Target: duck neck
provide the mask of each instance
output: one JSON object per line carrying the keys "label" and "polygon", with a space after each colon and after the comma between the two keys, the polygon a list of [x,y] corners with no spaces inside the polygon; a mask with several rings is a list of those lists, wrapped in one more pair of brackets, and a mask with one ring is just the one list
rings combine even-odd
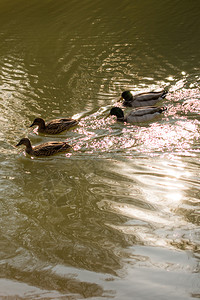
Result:
{"label": "duck neck", "polygon": [[124,122],[124,117],[120,116],[117,116],[117,121],[122,122]]}
{"label": "duck neck", "polygon": [[124,120],[124,114],[122,110],[121,110],[116,113],[117,119],[118,121],[123,122]]}
{"label": "duck neck", "polygon": [[43,121],[42,119],[39,125],[38,125],[40,130],[44,130],[46,127],[44,119]]}
{"label": "duck neck", "polygon": [[29,154],[31,154],[33,150],[32,146],[30,141],[27,141],[26,148],[26,150],[25,151]]}

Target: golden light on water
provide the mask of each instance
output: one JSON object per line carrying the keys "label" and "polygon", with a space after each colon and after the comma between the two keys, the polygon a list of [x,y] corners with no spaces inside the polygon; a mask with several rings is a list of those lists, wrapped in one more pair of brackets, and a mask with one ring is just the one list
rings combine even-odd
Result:
{"label": "golden light on water", "polygon": [[193,143],[193,139],[199,138],[198,128],[198,124],[194,121],[188,121],[178,121],[174,124],[164,124],[154,123],[149,126],[149,128],[145,128],[136,135],[136,139],[141,142],[142,145],[139,146],[143,147],[137,150],[139,151],[150,152],[153,150],[162,151],[160,152],[166,151],[170,151],[176,148],[176,151],[183,151],[187,150],[191,148],[191,143]]}
{"label": "golden light on water", "polygon": [[[176,248],[176,243],[174,243],[174,238],[181,239],[180,233],[176,234],[176,232],[183,226],[188,226],[187,219],[185,219],[183,215],[177,215],[177,209],[182,206],[184,199],[185,191],[187,188],[183,179],[187,178],[191,175],[186,166],[180,159],[168,160],[164,158],[161,158],[157,161],[156,159],[154,165],[149,166],[148,162],[139,161],[136,165],[123,162],[117,162],[114,171],[124,177],[124,181],[126,177],[129,187],[123,202],[112,201],[111,199],[106,199],[99,202],[99,208],[108,211],[110,211],[120,216],[127,218],[123,225],[113,224],[106,223],[107,225],[120,232],[134,237],[144,244],[155,246],[161,246],[169,249]],[[161,234],[163,230],[168,231],[169,237]],[[133,197],[134,201],[130,202],[130,200],[126,201],[129,197]],[[117,193],[121,194],[122,190],[118,187]],[[140,202],[144,203],[144,207],[140,207]],[[152,230],[152,228],[156,228],[156,230]]]}
{"label": "golden light on water", "polygon": [[[197,89],[186,90],[182,88],[181,90],[175,90],[172,94],[169,93],[167,99],[175,102],[167,106],[167,110],[160,119],[150,123],[144,124],[125,124],[117,122],[115,117],[105,118],[106,109],[107,110],[111,109],[109,107],[105,107],[92,115],[81,119],[79,124],[80,126],[75,130],[80,136],[80,140],[78,143],[81,149],[82,144],[87,140],[87,144],[88,152],[92,153],[99,150],[103,152],[110,151],[114,152],[123,151],[128,155],[135,152],[140,153],[150,153],[153,157],[157,153],[164,153],[173,151],[174,149],[181,154],[188,152],[192,147],[193,142],[199,138],[199,129],[200,121],[196,118],[192,118],[192,114],[200,111],[199,90]],[[190,118],[186,117],[189,113]],[[185,115],[180,115],[180,112]]]}
{"label": "golden light on water", "polygon": [[[140,209],[130,204],[111,202],[113,201],[108,201],[107,203],[107,207],[108,207],[113,211],[121,215],[140,220],[140,221],[147,222],[152,225],[155,223],[160,225],[163,226],[163,225],[168,226],[173,224],[173,222],[167,219],[165,215],[161,216],[158,215],[158,213],[150,210],[147,211],[147,210]],[[105,199],[104,202],[106,201]]]}
{"label": "golden light on water", "polygon": [[[174,242],[174,238],[181,239],[181,234],[175,234],[182,226],[187,226],[187,220],[183,214],[177,214],[177,210],[182,206],[185,198],[185,194],[188,188],[187,183],[188,179],[191,175],[187,168],[187,164],[182,161],[181,157],[175,157],[168,158],[159,156],[152,161],[147,160],[135,160],[129,163],[128,162],[118,161],[114,165],[112,171],[122,176],[124,181],[127,181],[127,189],[118,187],[116,193],[120,195],[124,190],[126,193],[121,203],[113,201],[109,199],[102,200],[99,204],[100,208],[114,213],[120,216],[127,218],[123,225],[113,224],[106,224],[116,230],[137,238],[141,243],[156,246],[161,246],[167,248],[173,248],[177,246]],[[168,231],[169,237],[162,234],[162,230]],[[173,133],[169,133],[169,137],[171,136],[176,140],[177,136]],[[130,203],[130,198],[134,199]],[[152,228],[158,228],[153,231]]]}
{"label": "golden light on water", "polygon": [[176,192],[172,193],[174,192],[170,192],[166,194],[166,198],[171,204],[172,202],[174,207],[175,206],[180,202],[181,202],[183,195],[181,192]]}
{"label": "golden light on water", "polygon": [[[168,95],[168,99],[175,102],[167,106],[167,110],[161,118],[149,123],[133,124],[124,124],[116,121],[115,117],[104,118],[111,106],[106,106],[101,108],[93,114],[84,116],[84,113],[72,116],[79,119],[79,125],[66,133],[66,140],[70,142],[73,146],[74,154],[81,154],[81,150],[85,154],[101,155],[103,153],[111,153],[114,155],[120,153],[120,155],[133,156],[139,153],[143,154],[147,153],[153,156],[162,154],[165,155],[170,152],[171,157],[174,150],[178,153],[184,155],[188,153],[195,155],[194,148],[191,153],[192,144],[200,137],[199,130],[200,121],[196,118],[192,118],[192,114],[200,111],[199,90],[195,89],[186,90],[182,88],[181,90],[176,90]],[[35,127],[34,130],[29,132],[32,138],[38,135],[38,131]],[[73,155],[67,153],[67,157],[72,157]],[[190,118],[186,117],[188,113]],[[184,115],[180,115],[181,111]]]}
{"label": "golden light on water", "polygon": [[[154,246],[161,246],[167,248],[173,248],[173,236],[162,236],[162,230],[165,228],[166,231],[170,233],[174,231],[174,227],[178,229],[182,226],[187,226],[187,222],[181,217],[179,217],[171,212],[171,216],[163,210],[155,211],[141,209],[133,205],[124,203],[118,203],[113,201],[107,200],[103,200],[99,203],[99,207],[103,207],[107,210],[115,213],[121,216],[127,217],[130,221],[125,222],[124,225],[106,223],[106,225],[118,231],[122,232],[127,235],[131,235],[137,238],[142,244],[146,244]],[[175,197],[180,199],[180,195],[176,194],[169,194],[169,197],[173,198],[171,200],[175,199],[172,197]],[[151,229],[156,228],[156,231]]]}
{"label": "golden light on water", "polygon": [[[0,57],[1,99],[0,111],[1,179],[1,275],[0,290],[3,298],[60,299],[130,299],[134,298],[151,300],[166,296],[173,300],[199,297],[199,187],[200,87],[198,31],[199,19],[195,4],[171,1],[163,7],[160,1],[146,1],[145,6],[139,1],[121,2],[117,5],[107,2],[85,1],[83,6],[77,1],[1,1]],[[156,105],[167,107],[159,117],[149,122],[133,124],[118,122],[115,116],[106,118],[112,106],[120,106],[126,115],[132,108],[124,107],[118,100],[123,91],[130,90],[136,93],[168,89],[168,95]],[[33,147],[50,141],[66,141],[71,147],[68,152],[59,153],[51,157],[32,157],[25,152],[25,146],[14,148],[22,137],[28,137]],[[47,121],[60,118],[78,119],[79,125],[57,135],[40,134],[36,127],[28,128],[37,116]],[[173,30],[173,38],[166,39]]]}
{"label": "golden light on water", "polygon": [[94,127],[92,128],[93,132],[82,128],[77,131],[81,134],[81,142],[88,140],[88,147],[94,150],[100,149],[103,151],[110,149],[118,151],[120,146],[121,151],[123,149],[134,150],[138,152],[144,152],[161,151],[161,152],[168,151],[172,151],[175,147],[177,151],[183,152],[190,149],[194,139],[199,138],[199,134],[197,129],[198,125],[195,121],[177,121],[175,125],[154,123],[146,127],[137,127],[131,128],[130,126],[126,128],[122,129],[121,133],[117,131],[117,135],[114,135],[115,129],[110,128],[110,129],[101,128],[103,136],[99,140],[99,136],[96,135]]}

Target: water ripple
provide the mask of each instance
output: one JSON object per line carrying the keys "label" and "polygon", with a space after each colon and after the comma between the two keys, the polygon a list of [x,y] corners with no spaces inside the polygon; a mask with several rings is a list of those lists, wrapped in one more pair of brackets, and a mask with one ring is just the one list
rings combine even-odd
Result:
{"label": "water ripple", "polygon": [[[60,299],[99,298],[133,299],[133,295],[139,299],[169,298],[186,300],[199,295],[199,194],[200,190],[199,181],[199,123],[200,97],[198,4],[194,1],[188,4],[183,1],[166,0],[165,6],[161,1],[142,2],[126,0],[116,3],[88,0],[81,4],[76,0],[70,1],[36,0],[30,3],[24,0],[1,1],[0,36],[1,47],[0,66],[0,127],[1,169],[0,186],[1,272],[1,297],[7,297]],[[115,117],[106,117],[111,107],[115,105],[123,90],[129,89],[135,92],[153,90],[167,88],[169,92],[161,104],[168,107],[162,117],[151,122],[140,124],[124,124],[116,121]],[[24,136],[29,137],[34,145],[51,140],[67,140],[73,147],[69,153],[45,158],[31,158],[24,154],[24,149],[17,149],[13,146]],[[46,120],[62,117],[77,117],[80,122],[78,126],[57,136],[42,135],[29,127],[35,117],[42,117]]]}

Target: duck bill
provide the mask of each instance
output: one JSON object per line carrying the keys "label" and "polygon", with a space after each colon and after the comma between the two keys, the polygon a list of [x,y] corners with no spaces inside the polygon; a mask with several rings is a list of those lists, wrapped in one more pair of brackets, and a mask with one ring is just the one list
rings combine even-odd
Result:
{"label": "duck bill", "polygon": [[21,145],[20,141],[19,143],[14,146],[17,147]]}
{"label": "duck bill", "polygon": [[119,102],[123,101],[123,97],[121,97],[116,101]]}
{"label": "duck bill", "polygon": [[110,112],[106,117],[105,115],[105,119],[108,119],[106,118],[110,117]]}
{"label": "duck bill", "polygon": [[34,123],[33,123],[28,127],[33,127],[34,125]]}

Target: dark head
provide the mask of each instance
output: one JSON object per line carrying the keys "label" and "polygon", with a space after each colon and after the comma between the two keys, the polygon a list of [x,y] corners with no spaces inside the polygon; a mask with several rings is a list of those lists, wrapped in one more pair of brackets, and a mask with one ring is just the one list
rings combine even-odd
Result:
{"label": "dark head", "polygon": [[21,145],[30,146],[31,144],[30,145],[30,140],[27,138],[22,138],[16,146],[16,147]]}
{"label": "dark head", "polygon": [[29,126],[32,127],[36,125],[43,127],[44,126],[45,128],[45,123],[43,119],[41,118],[35,118],[34,122]]}
{"label": "dark head", "polygon": [[122,96],[122,98],[126,101],[131,101],[133,97],[132,93],[129,91],[124,91],[121,96]]}
{"label": "dark head", "polygon": [[116,119],[122,119],[120,120],[124,119],[124,114],[121,108],[117,107],[113,107],[110,111],[110,115],[114,115],[118,118]]}

